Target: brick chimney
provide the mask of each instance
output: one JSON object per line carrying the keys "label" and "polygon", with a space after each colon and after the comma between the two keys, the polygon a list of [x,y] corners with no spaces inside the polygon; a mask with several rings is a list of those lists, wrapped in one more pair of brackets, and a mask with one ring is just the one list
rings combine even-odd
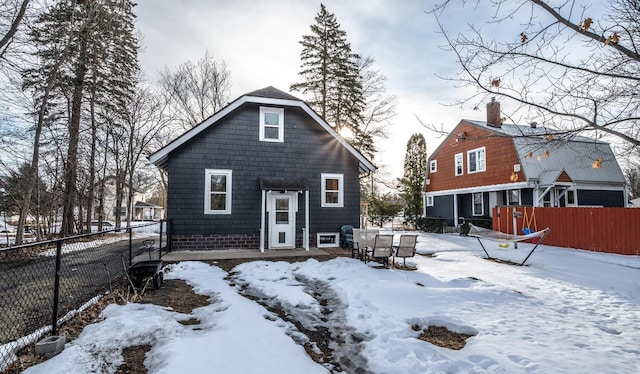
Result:
{"label": "brick chimney", "polygon": [[494,99],[496,97],[492,97],[490,102],[486,104],[487,118],[486,122],[490,126],[497,127],[501,127],[502,121],[501,122],[500,103]]}

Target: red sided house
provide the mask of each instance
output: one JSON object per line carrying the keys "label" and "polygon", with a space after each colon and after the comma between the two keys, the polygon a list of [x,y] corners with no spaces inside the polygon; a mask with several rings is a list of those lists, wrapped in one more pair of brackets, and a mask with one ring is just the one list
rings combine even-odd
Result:
{"label": "red sided house", "polygon": [[490,218],[493,207],[507,205],[542,206],[549,207],[582,206],[627,207],[626,180],[608,143],[580,136],[563,137],[533,123],[528,126],[501,123],[500,104],[493,99],[487,105],[487,121],[462,120],[429,158],[425,190],[425,216],[445,218],[448,225],[452,226],[461,222],[461,218]]}

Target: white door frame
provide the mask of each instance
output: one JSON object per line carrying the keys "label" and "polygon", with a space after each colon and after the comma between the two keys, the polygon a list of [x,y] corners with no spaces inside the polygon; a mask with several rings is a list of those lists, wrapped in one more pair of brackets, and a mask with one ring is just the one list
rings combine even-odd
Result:
{"label": "white door frame", "polygon": [[[295,248],[296,244],[296,213],[298,209],[298,203],[297,192],[285,192],[283,193],[274,191],[267,194],[267,210],[269,217],[269,248]],[[276,200],[284,198],[288,200],[288,218],[287,223],[280,223],[276,222]]]}

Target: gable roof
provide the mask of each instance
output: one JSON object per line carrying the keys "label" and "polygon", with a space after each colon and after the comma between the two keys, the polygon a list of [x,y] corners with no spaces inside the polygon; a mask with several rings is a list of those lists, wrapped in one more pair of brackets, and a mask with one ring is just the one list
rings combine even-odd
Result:
{"label": "gable roof", "polygon": [[[625,177],[608,143],[591,140],[587,142],[580,140],[547,140],[531,137],[512,138],[523,169],[527,178],[537,180],[542,184],[544,172],[552,170],[563,169],[573,182],[590,183],[597,183],[604,182],[616,184],[625,184]],[[597,158],[601,159],[602,163],[598,169],[591,166]]]}
{"label": "gable roof", "polygon": [[[626,184],[626,180],[622,171],[609,144],[602,141],[574,134],[566,135],[560,135],[542,126],[535,127],[512,124],[502,124],[499,128],[482,121],[462,119],[449,136],[454,135],[457,128],[463,124],[475,126],[502,136],[511,137],[520,161],[521,167],[527,180],[534,181],[542,185],[553,184],[563,171],[573,182],[592,183]],[[602,163],[600,168],[593,168],[592,163],[599,157]],[[447,141],[443,141],[432,155],[436,155],[437,150]],[[553,139],[549,139],[548,135],[554,135]]]}
{"label": "gable roof", "polygon": [[294,96],[284,92],[277,89],[272,86],[267,87],[253,91],[249,93],[245,94],[245,96],[250,96],[268,98],[280,99],[287,100],[293,100],[302,101],[302,100]]}
{"label": "gable roof", "polygon": [[184,133],[164,147],[149,156],[150,162],[159,167],[164,168],[168,162],[169,154],[182,145],[186,143],[211,126],[244,104],[248,103],[273,105],[280,106],[297,107],[301,109],[319,124],[355,157],[359,160],[359,172],[375,171],[376,166],[338,134],[333,128],[303,101],[294,96],[270,86],[265,88],[250,92],[241,96],[196,126]]}

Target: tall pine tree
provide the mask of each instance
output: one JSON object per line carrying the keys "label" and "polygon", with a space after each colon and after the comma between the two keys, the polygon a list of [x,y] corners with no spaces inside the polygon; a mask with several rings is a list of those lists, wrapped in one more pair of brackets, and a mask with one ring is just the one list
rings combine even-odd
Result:
{"label": "tall pine tree", "polygon": [[[47,126],[55,126],[64,132],[50,132],[57,135],[56,143],[63,145],[65,152],[63,220],[61,232],[64,236],[75,231],[76,223],[75,216],[81,204],[78,198],[78,153],[84,130],[91,126],[91,141],[95,140],[97,123],[95,118],[97,107],[103,116],[102,124],[124,122],[137,80],[138,69],[137,52],[137,40],[134,35],[134,16],[132,12],[133,4],[131,0],[104,0],[84,1],[69,0],[56,2],[37,18],[31,32],[31,37],[39,63],[36,67],[24,71],[25,88],[32,89],[36,102],[38,128],[46,118]],[[92,156],[90,174],[94,173]],[[92,143],[91,152],[95,152],[95,143]],[[39,158],[34,149],[34,161]],[[34,148],[39,145],[36,138]]]}
{"label": "tall pine tree", "polygon": [[404,173],[403,178],[399,179],[401,185],[402,197],[405,202],[405,219],[410,223],[415,225],[416,218],[423,215],[423,191],[427,160],[426,149],[426,143],[422,134],[413,134],[407,144],[407,149],[404,162]]}
{"label": "tall pine tree", "polygon": [[291,85],[290,89],[312,95],[309,104],[338,131],[347,128],[356,134],[360,123],[365,105],[361,80],[359,74],[358,60],[359,56],[352,52],[350,44],[347,40],[346,32],[341,29],[334,14],[328,12],[325,6],[321,3],[321,8],[315,19],[316,23],[310,26],[311,34],[303,36],[301,43],[303,47],[301,55],[301,70],[299,74],[303,81]]}

